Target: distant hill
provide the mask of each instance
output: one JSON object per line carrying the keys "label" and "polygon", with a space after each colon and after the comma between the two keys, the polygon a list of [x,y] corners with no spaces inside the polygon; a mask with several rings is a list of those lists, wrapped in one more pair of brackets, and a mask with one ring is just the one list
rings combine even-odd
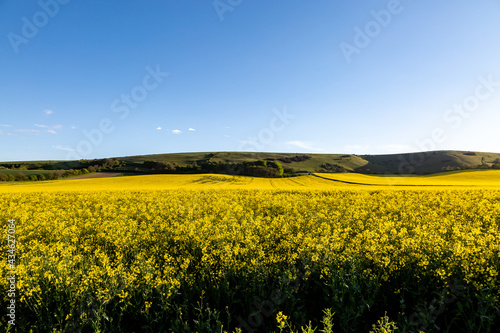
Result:
{"label": "distant hill", "polygon": [[[194,163],[200,164],[204,161],[209,161],[228,163],[241,163],[247,161],[268,160],[275,160],[280,161],[284,168],[292,168],[296,171],[311,172],[330,172],[341,171],[356,172],[366,174],[431,174],[446,171],[466,169],[476,169],[500,167],[500,153],[492,153],[461,151],[433,151],[429,152],[379,155],[333,154],[305,154],[283,153],[235,152],[191,153],[184,153],[162,154],[122,157],[117,159],[132,163],[141,163],[145,161],[161,161],[186,165]],[[301,156],[307,156],[307,159],[301,160]]]}
{"label": "distant hill", "polygon": [[284,168],[284,175],[288,176],[314,172],[355,172],[365,174],[430,174],[446,171],[470,169],[500,169],[500,153],[471,152],[467,151],[432,151],[429,152],[379,155],[333,154],[313,154],[238,152],[211,152],[162,154],[120,157],[96,160],[62,161],[10,162],[0,162],[0,173],[11,173],[15,170],[34,172],[32,170],[53,170],[88,169],[92,172],[97,170],[142,173],[202,173],[206,172],[225,173],[238,173],[249,165],[254,169],[261,171],[271,166],[276,167],[275,160]]}

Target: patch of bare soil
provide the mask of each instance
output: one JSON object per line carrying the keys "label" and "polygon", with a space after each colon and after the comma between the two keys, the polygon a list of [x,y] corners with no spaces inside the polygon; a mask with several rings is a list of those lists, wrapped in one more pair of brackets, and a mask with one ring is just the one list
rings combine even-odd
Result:
{"label": "patch of bare soil", "polygon": [[83,179],[101,178],[114,177],[122,174],[120,173],[102,172],[95,172],[97,173],[93,173],[75,177],[68,178],[68,180]]}

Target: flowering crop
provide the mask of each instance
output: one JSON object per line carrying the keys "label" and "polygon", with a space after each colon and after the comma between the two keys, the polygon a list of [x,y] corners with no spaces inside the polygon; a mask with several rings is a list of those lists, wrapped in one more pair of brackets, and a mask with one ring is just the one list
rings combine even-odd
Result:
{"label": "flowering crop", "polygon": [[[471,319],[461,314],[458,304],[464,304],[478,312],[484,302],[498,308],[500,232],[500,190],[495,188],[451,187],[424,188],[416,187],[389,188],[348,185],[310,176],[285,179],[265,179],[216,175],[163,175],[52,182],[0,187],[0,219],[16,219],[19,320],[34,331],[69,330],[139,331],[146,327],[152,331],[202,331],[201,322],[233,328],[255,311],[258,304],[277,291],[281,298],[255,330],[260,331],[276,322],[276,314],[285,313],[303,323],[320,320],[323,309],[333,307],[335,328],[347,331],[368,327],[386,311],[398,319],[398,327],[413,327],[409,317],[434,293],[450,287],[451,280],[464,286],[472,294],[487,291],[485,295],[458,298],[450,307],[456,312],[456,327]],[[5,305],[8,283],[3,278],[0,284]],[[0,264],[2,276],[6,275],[7,263],[4,259]],[[484,316],[494,318],[486,308]],[[0,322],[7,323],[3,314]]]}

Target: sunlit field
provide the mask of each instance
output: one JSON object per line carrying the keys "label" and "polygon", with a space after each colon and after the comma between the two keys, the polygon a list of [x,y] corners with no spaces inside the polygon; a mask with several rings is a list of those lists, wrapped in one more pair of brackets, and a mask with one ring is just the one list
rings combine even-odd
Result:
{"label": "sunlit field", "polygon": [[481,170],[479,171],[459,171],[421,176],[406,175],[402,176],[386,175],[369,175],[353,173],[321,174],[317,174],[322,177],[342,182],[357,184],[392,186],[465,186],[500,187],[500,170]]}
{"label": "sunlit field", "polygon": [[69,179],[38,182],[0,183],[0,192],[61,192],[117,190],[155,190],[178,189],[196,190],[213,189],[238,189],[321,190],[335,189],[342,187],[352,189],[358,188],[368,189],[364,186],[359,187],[354,185],[362,185],[382,186],[387,189],[391,187],[408,186],[413,189],[415,186],[436,187],[466,186],[473,187],[500,188],[500,170],[483,170],[481,171],[467,171],[449,172],[440,174],[424,176],[399,176],[369,175],[353,173],[322,173],[299,177],[281,178],[263,178],[215,174],[189,175],[172,174],[168,175],[157,175],[135,176],[89,179]]}
{"label": "sunlit field", "polygon": [[[8,218],[16,222],[16,328],[18,332],[95,332],[281,332],[320,332],[369,332],[374,324],[381,326],[393,322],[399,329],[395,332],[494,332],[499,325],[500,171],[472,171],[425,176],[396,177],[349,174],[323,174],[277,179],[219,175],[159,175],[0,184],[0,217],[6,226]],[[8,280],[1,279],[0,289],[7,305]],[[5,307],[0,320],[3,330],[8,330]],[[3,276],[7,276],[8,263],[2,259],[0,267]],[[1,249],[7,253],[5,241]]]}

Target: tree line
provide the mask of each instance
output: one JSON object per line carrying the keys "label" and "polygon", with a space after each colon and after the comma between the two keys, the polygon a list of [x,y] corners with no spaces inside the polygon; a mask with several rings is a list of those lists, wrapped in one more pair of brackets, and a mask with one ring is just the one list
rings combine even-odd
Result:
{"label": "tree line", "polygon": [[83,175],[95,172],[95,169],[89,168],[94,171],[91,171],[86,168],[82,169],[56,170],[48,173],[32,174],[26,174],[20,171],[14,175],[10,173],[8,174],[0,173],[0,181],[34,181],[55,180],[75,176]]}
{"label": "tree line", "polygon": [[[81,160],[76,163],[61,162],[53,164],[33,163],[4,163],[0,165],[0,182],[11,181],[34,181],[55,180],[75,176],[83,175],[96,172],[107,171],[113,170],[114,168],[124,166],[126,162],[115,159],[97,159],[95,160]],[[42,172],[38,174],[27,174],[23,171],[33,170],[40,171],[45,171],[50,170],[55,167],[68,167],[71,165],[77,165],[80,167],[76,168],[62,169],[62,168],[48,172]],[[20,170],[16,174],[8,173],[2,173],[1,169],[8,170]]]}
{"label": "tree line", "polygon": [[144,161],[143,168],[152,173],[220,173],[232,175],[242,175],[271,178],[278,177],[289,176],[295,171],[291,168],[285,168],[277,161],[268,161],[262,160],[238,163],[234,162],[229,163],[220,161],[215,161],[208,159],[210,160],[199,162],[194,162],[188,165],[182,166],[176,163],[161,161]]}

